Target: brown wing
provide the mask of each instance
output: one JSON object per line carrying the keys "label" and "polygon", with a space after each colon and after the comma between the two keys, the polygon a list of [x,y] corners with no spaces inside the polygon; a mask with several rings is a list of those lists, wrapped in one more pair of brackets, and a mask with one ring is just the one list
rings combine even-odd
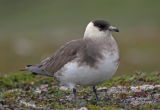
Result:
{"label": "brown wing", "polygon": [[41,63],[43,67],[46,72],[52,75],[60,69],[68,62],[76,58],[77,56],[78,51],[83,48],[84,48],[85,44],[83,40],[74,40],[72,41],[71,41],[62,46],[60,49],[55,52],[55,54],[54,54],[50,57],[47,58],[41,62]]}

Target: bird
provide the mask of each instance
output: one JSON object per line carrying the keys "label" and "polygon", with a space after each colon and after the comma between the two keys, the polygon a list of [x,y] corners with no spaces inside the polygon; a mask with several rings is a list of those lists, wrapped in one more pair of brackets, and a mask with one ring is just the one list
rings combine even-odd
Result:
{"label": "bird", "polygon": [[101,84],[106,81],[111,79],[116,72],[118,68],[120,62],[120,58],[118,45],[116,40],[115,39],[112,34],[112,32],[119,32],[118,28],[111,25],[108,21],[101,19],[96,19],[98,20],[93,20],[89,22],[89,23],[86,27],[83,38],[75,40],[72,40],[68,42],[63,45],[54,53],[50,56],[41,61],[39,64],[32,65],[28,65],[24,68],[29,71],[30,71],[34,74],[39,75],[43,75],[53,77],[60,82],[60,84],[67,87],[71,89],[73,93],[75,98],[76,98],[77,94],[76,87],[77,89],[77,85],[81,85],[85,87],[90,86],[92,86],[93,91],[95,95],[97,102],[99,99],[97,93],[97,91],[96,86]]}

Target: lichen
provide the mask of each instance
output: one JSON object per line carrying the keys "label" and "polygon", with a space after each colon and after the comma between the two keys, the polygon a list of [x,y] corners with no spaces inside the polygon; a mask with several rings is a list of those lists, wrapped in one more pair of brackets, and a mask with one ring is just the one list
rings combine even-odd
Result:
{"label": "lichen", "polygon": [[66,109],[70,110],[75,109],[75,110],[80,109],[80,110],[84,108],[90,110],[112,110],[143,109],[141,110],[160,109],[160,75],[157,73],[152,73],[138,72],[131,74],[127,74],[119,76],[114,77],[112,80],[108,81],[101,85],[97,87],[99,99],[101,100],[97,102],[95,99],[95,96],[92,91],[91,87],[85,88],[78,86],[78,92],[76,102],[73,98],[72,91],[65,87],[59,87],[57,82],[53,78],[41,76],[37,76],[30,74],[21,72],[19,73],[15,73],[0,77],[0,109],[8,108],[23,109],[28,109],[28,110],[32,109],[41,110],[62,109]]}

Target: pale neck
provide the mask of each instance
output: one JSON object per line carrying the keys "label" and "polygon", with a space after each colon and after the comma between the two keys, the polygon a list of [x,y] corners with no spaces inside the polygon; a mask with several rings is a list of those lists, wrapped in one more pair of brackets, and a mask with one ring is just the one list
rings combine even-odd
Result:
{"label": "pale neck", "polygon": [[93,39],[98,40],[102,40],[107,39],[112,37],[112,36],[111,32],[97,32],[99,33],[95,32],[91,32],[85,31],[83,39],[91,39],[95,40]]}

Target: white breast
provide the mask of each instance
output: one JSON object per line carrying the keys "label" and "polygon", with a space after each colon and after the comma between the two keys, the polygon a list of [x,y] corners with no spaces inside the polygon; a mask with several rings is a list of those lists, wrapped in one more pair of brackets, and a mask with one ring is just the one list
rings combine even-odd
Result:
{"label": "white breast", "polygon": [[91,67],[87,65],[83,65],[79,66],[78,63],[78,62],[73,61],[66,64],[63,68],[63,73],[62,71],[61,75],[56,74],[57,79],[64,85],[69,86],[71,89],[75,87],[77,84],[85,86],[91,85],[95,85],[100,84],[105,81],[110,79],[114,74],[117,70],[119,62],[117,62],[119,58],[119,56],[118,52],[113,54],[114,53],[110,53],[106,52],[104,53],[105,58],[104,59],[99,61],[97,65],[97,68]]}

